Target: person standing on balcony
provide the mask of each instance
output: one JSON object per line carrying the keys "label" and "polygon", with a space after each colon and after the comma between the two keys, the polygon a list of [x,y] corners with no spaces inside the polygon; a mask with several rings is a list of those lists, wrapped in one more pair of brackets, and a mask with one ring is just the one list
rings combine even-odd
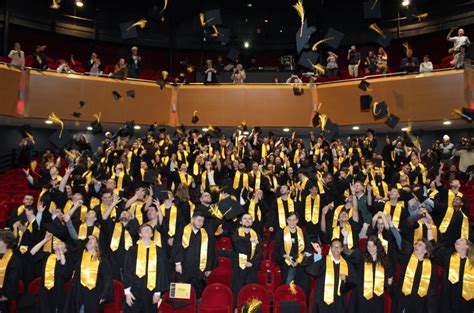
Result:
{"label": "person standing on balcony", "polygon": [[34,52],[33,53],[33,61],[32,68],[42,70],[47,70],[48,68],[47,59],[44,51],[48,47],[45,45],[41,46],[37,45]]}
{"label": "person standing on balcony", "polygon": [[141,58],[138,54],[138,47],[135,46],[131,48],[131,55],[129,55],[127,59],[128,69],[128,77],[131,78],[138,78],[139,76],[139,72],[141,65]]}
{"label": "person standing on balcony", "polygon": [[244,70],[242,65],[241,64],[237,64],[236,68],[234,68],[231,78],[233,80],[234,84],[242,84],[245,82],[246,76],[245,70]]}
{"label": "person standing on balcony", "polygon": [[466,48],[470,46],[470,41],[468,37],[464,35],[464,29],[460,28],[458,30],[458,35],[456,36],[451,37],[452,33],[453,32],[455,28],[451,28],[450,31],[446,37],[447,41],[453,42],[454,53],[455,52],[456,53],[460,52],[462,46]]}
{"label": "person standing on balcony", "polygon": [[338,55],[331,51],[328,51],[327,63],[326,68],[326,76],[329,78],[337,76],[338,72],[338,65],[337,63]]}
{"label": "person standing on balcony", "polygon": [[406,57],[402,59],[400,66],[401,70],[407,73],[416,73],[419,67],[419,63],[418,58],[413,56],[413,52],[411,49],[407,49],[406,52]]}
{"label": "person standing on balcony", "polygon": [[20,43],[15,43],[13,48],[8,55],[8,56],[11,60],[10,65],[17,67],[23,70],[25,66],[25,57],[24,53],[21,49]]}
{"label": "person standing on balcony", "polygon": [[356,50],[356,46],[352,45],[348,52],[347,59],[349,63],[348,67],[349,75],[354,78],[358,77],[358,72],[361,59],[361,57],[360,53]]}
{"label": "person standing on balcony", "polygon": [[366,58],[364,65],[366,74],[375,74],[377,71],[377,57],[374,52],[373,50],[370,50]]}
{"label": "person standing on balcony", "polygon": [[428,73],[433,71],[433,65],[428,55],[426,55],[423,57],[423,61],[420,65],[419,72],[422,73]]}
{"label": "person standing on balcony", "polygon": [[98,77],[102,75],[103,71],[102,65],[100,59],[96,57],[90,67],[89,72],[90,76],[96,76]]}
{"label": "person standing on balcony", "polygon": [[217,79],[217,70],[214,68],[213,63],[211,59],[208,59],[206,62],[206,66],[203,72],[204,78],[204,84],[214,84],[218,82]]}
{"label": "person standing on balcony", "polygon": [[383,47],[381,47],[378,49],[377,60],[377,72],[382,74],[386,74],[388,66],[388,55],[385,51]]}

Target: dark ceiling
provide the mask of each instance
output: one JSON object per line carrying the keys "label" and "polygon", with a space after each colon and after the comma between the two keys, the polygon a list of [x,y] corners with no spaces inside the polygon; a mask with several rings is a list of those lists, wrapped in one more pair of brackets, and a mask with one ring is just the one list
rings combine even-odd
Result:
{"label": "dark ceiling", "polygon": [[[76,8],[74,0],[62,0],[60,10],[49,10],[50,0],[33,1],[21,0],[9,0],[12,14],[34,20],[69,22],[73,21],[78,25],[95,29],[97,35],[106,38],[120,37],[119,23],[135,21],[145,17],[149,22],[145,30],[138,30],[138,40],[153,45],[162,45],[167,42],[170,34],[175,35],[175,45],[180,48],[202,44],[204,35],[198,20],[199,12],[208,9],[220,8],[223,22],[222,27],[230,30],[230,45],[240,44],[245,41],[249,41],[254,49],[277,49],[294,47],[295,35],[300,26],[299,18],[292,6],[297,0],[223,0],[205,1],[183,0],[168,0],[168,8],[161,17],[159,13],[164,4],[164,0],[83,0],[84,8]],[[344,43],[362,41],[370,23],[376,22],[383,28],[396,26],[396,19],[399,13],[402,18],[406,15],[406,8],[401,5],[401,0],[365,0],[369,1],[380,1],[382,10],[382,20],[364,20],[361,0],[304,0],[304,6],[309,25],[317,27],[316,37],[322,37],[330,26],[347,34]],[[474,1],[464,0],[411,0],[410,7],[416,7],[419,12],[428,12],[428,19],[436,19],[474,10]],[[208,40],[205,44],[211,47],[221,45],[221,43]],[[85,18],[85,20],[73,19],[65,16],[74,16]],[[401,25],[406,25],[408,21],[402,20]]]}

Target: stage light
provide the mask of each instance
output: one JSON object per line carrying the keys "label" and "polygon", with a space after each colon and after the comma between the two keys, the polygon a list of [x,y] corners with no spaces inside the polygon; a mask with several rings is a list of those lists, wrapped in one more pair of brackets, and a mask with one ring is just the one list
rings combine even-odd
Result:
{"label": "stage light", "polygon": [[250,47],[250,43],[248,41],[244,41],[244,48],[248,49]]}
{"label": "stage light", "polygon": [[401,4],[402,6],[406,6],[405,7],[410,5],[410,0],[403,0]]}
{"label": "stage light", "polygon": [[202,129],[203,132],[207,132],[208,130],[208,128],[202,128]]}
{"label": "stage light", "polygon": [[252,3],[248,3],[247,5],[249,8],[253,6],[253,4]]}
{"label": "stage light", "polygon": [[445,121],[444,120],[443,125],[451,125],[451,121]]}
{"label": "stage light", "polygon": [[84,2],[81,0],[76,0],[75,4],[76,4],[77,7],[82,8],[84,6]]}
{"label": "stage light", "polygon": [[45,123],[49,125],[53,124],[53,122],[49,120],[45,120]]}
{"label": "stage light", "polygon": [[353,126],[352,129],[354,130],[358,130],[361,128],[358,126]]}
{"label": "stage light", "polygon": [[289,132],[290,130],[290,128],[283,128],[283,132]]}
{"label": "stage light", "polygon": [[87,129],[88,131],[92,131],[93,129],[93,127],[92,126],[88,126]]}
{"label": "stage light", "polygon": [[141,128],[141,126],[139,125],[134,125],[134,129],[136,130],[140,130]]}
{"label": "stage light", "polygon": [[409,130],[408,129],[407,127],[403,127],[402,129],[401,127],[401,131],[405,132]]}

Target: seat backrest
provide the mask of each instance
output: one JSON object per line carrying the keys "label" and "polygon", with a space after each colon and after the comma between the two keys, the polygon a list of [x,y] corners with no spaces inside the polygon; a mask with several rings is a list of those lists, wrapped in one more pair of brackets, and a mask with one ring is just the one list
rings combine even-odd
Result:
{"label": "seat backrest", "polygon": [[224,270],[229,270],[229,272],[232,268],[232,262],[229,257],[219,256],[218,259],[218,268]]}
{"label": "seat backrest", "polygon": [[312,288],[310,293],[309,304],[309,312],[313,312],[314,308],[315,296],[315,288]]}
{"label": "seat backrest", "polygon": [[306,313],[306,297],[304,292],[299,286],[295,286],[296,294],[292,294],[289,288],[289,284],[284,284],[276,289],[274,293],[274,313],[281,313],[280,302],[285,301],[292,301],[299,302],[301,306],[301,313]]}
{"label": "seat backrest", "polygon": [[215,283],[210,285],[209,285],[203,290],[202,297],[202,304],[209,306],[226,306],[232,310],[233,304],[233,294],[229,287],[219,283]]}
{"label": "seat backrest", "polygon": [[264,287],[257,284],[250,284],[245,286],[240,290],[237,298],[237,302],[238,312],[240,312],[243,304],[247,303],[250,299],[255,298],[260,299],[258,300],[262,301],[262,305],[267,306],[271,305],[270,304],[270,296],[266,289]]}
{"label": "seat backrest", "polygon": [[32,281],[29,285],[28,288],[27,293],[31,295],[36,295],[39,293],[39,289],[42,283],[42,277],[38,277]]}

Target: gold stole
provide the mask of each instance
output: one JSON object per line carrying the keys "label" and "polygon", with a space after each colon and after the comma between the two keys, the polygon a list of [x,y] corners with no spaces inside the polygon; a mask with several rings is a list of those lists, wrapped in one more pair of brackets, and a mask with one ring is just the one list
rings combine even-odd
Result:
{"label": "gold stole", "polygon": [[131,207],[130,211],[133,211],[134,213],[135,218],[138,222],[140,226],[141,225],[143,224],[143,214],[142,209],[144,205],[144,202],[140,201],[137,201],[131,205]]}
{"label": "gold stole", "polygon": [[[340,205],[335,209],[334,213],[332,227],[335,228],[337,226],[338,220],[339,215],[342,210],[345,206],[346,205]],[[348,215],[349,219],[352,218],[352,208],[350,208],[348,212]]]}
{"label": "gold stole", "polygon": [[[206,186],[208,178],[209,171],[207,170],[203,172],[201,176],[201,182],[203,190],[207,189],[206,188]],[[210,173],[211,176],[214,177],[214,170],[211,170]]]}
{"label": "gold stole", "polygon": [[384,292],[384,278],[385,280],[384,272],[384,268],[380,261],[375,262],[375,276],[374,278],[373,266],[373,262],[364,262],[364,279],[363,294],[364,298],[368,300],[372,299],[373,295],[381,296]]}
{"label": "gold stole", "polygon": [[[474,264],[472,264],[467,256],[464,268],[464,274],[462,278],[462,297],[467,301],[474,299]],[[450,259],[449,268],[448,280],[453,284],[459,283],[460,273],[461,259],[459,253],[456,252],[451,255]]]}
{"label": "gold stole", "polygon": [[186,151],[180,152],[181,151],[177,151],[177,157],[178,161],[182,162],[183,160],[185,164],[188,165],[187,157],[188,155]]}
{"label": "gold stole", "polygon": [[147,273],[147,289],[151,291],[155,289],[156,285],[157,265],[157,250],[156,245],[150,243],[148,257],[148,267],[146,266],[147,262],[147,248],[142,240],[138,241],[137,253],[136,266],[135,273],[138,278],[143,278]]}
{"label": "gold stole", "polygon": [[[362,152],[360,148],[359,149],[358,147],[354,149],[356,150],[360,159],[361,155],[362,157]],[[353,147],[349,147],[348,152],[348,154],[352,154],[351,153],[353,154],[354,148]],[[351,158],[352,160],[352,157]]]}
{"label": "gold stole", "polygon": [[431,199],[434,199],[435,197],[439,192],[438,190],[431,190],[433,191],[429,191],[429,195],[427,196]]}
{"label": "gold stole", "polygon": [[[78,239],[83,240],[87,238],[87,231],[88,227],[86,223],[82,223],[79,228],[78,237]],[[99,239],[100,234],[100,230],[97,226],[93,226],[93,233],[92,235]]]}
{"label": "gold stole", "polygon": [[162,164],[165,166],[167,166],[169,162],[169,156],[163,156],[161,159]]}
{"label": "gold stole", "polygon": [[126,251],[130,250],[129,249],[133,244],[133,242],[130,234],[126,228],[125,230],[121,222],[115,224],[110,245],[110,249],[115,252],[118,248],[120,243],[122,231],[124,231],[124,246]]}
{"label": "gold stole", "polygon": [[[297,236],[298,252],[297,263],[301,263],[304,257],[303,253],[305,248],[304,237],[302,230],[297,225],[296,230]],[[292,245],[293,245],[291,235],[290,227],[286,226],[283,230],[283,235],[284,247],[285,253],[289,256],[290,256]],[[285,258],[285,263],[289,265],[291,265],[290,261],[286,259]]]}
{"label": "gold stole", "polygon": [[261,177],[261,173],[259,172],[256,174],[255,175],[252,171],[252,175],[254,178],[255,179],[254,190],[258,190],[260,189]]}
{"label": "gold stole", "polygon": [[243,173],[243,176],[242,173],[238,170],[237,170],[234,177],[233,185],[233,189],[238,189],[240,184],[240,180],[241,174],[243,177],[243,188],[249,188],[248,175],[247,173]]}
{"label": "gold stole", "polygon": [[96,206],[100,205],[100,200],[98,198],[94,197],[92,197],[90,201],[90,206],[91,208],[95,208]]}
{"label": "gold stole", "polygon": [[188,186],[190,186],[192,182],[192,177],[189,175],[180,171],[179,172],[179,176],[181,184]]}
{"label": "gold stole", "polygon": [[382,196],[380,192],[379,187],[375,181],[373,180],[372,179],[371,184],[373,188],[372,190],[374,194],[374,195],[376,198],[378,197],[382,198],[388,195],[388,186],[386,182],[382,181],[381,184],[384,195]]}
{"label": "gold stole", "polygon": [[[347,244],[349,249],[352,249],[354,245],[353,235],[351,225],[348,223],[346,223],[345,227],[347,231]],[[335,239],[339,239],[342,240],[341,237],[341,233],[342,227],[340,226],[336,226],[333,230],[333,234],[331,240]]]}
{"label": "gold stole", "polygon": [[[18,230],[19,239],[18,240],[19,252],[20,250],[21,254],[25,254],[28,250],[28,246],[24,245],[21,245],[24,232]],[[32,226],[35,221],[35,217],[31,222],[28,221],[25,226],[26,226],[26,228],[25,232],[28,231],[31,233],[33,230]]]}
{"label": "gold stole", "polygon": [[54,287],[55,279],[55,269],[57,261],[56,259],[56,255],[53,253],[48,256],[45,267],[44,282],[44,284],[45,288],[49,290]]}
{"label": "gold stole", "polygon": [[[249,261],[253,259],[254,258],[257,244],[253,242],[251,242],[251,253],[249,258],[246,254],[239,253],[239,266],[242,270],[245,269],[247,261]],[[246,237],[243,227],[239,227],[238,229],[238,233],[239,237]],[[255,231],[251,228],[250,229],[250,238],[253,239],[257,239],[258,237]]]}
{"label": "gold stole", "polygon": [[384,239],[384,238],[382,233],[378,233],[378,237],[381,242],[385,252],[386,253],[388,254],[388,241]]}
{"label": "gold stole", "polygon": [[303,182],[298,182],[297,184],[299,187],[300,185],[302,190],[300,191],[297,187],[297,195],[296,200],[300,202],[302,201],[302,191],[305,189],[307,182],[310,180],[307,178],[302,181]]}
{"label": "gold stole", "polygon": [[255,199],[252,198],[250,201],[249,205],[248,212],[251,216],[252,217],[252,221],[261,221],[261,211],[259,206],[258,206],[256,211],[255,207],[256,207]]}
{"label": "gold stole", "polygon": [[300,151],[297,149],[296,149],[294,154],[293,163],[296,164],[298,163],[299,159]]}
{"label": "gold stole", "polygon": [[268,144],[263,144],[262,142],[261,158],[264,159],[266,158],[267,154],[270,150],[270,145]]}
{"label": "gold stole", "polygon": [[196,162],[194,162],[193,167],[193,174],[194,176],[198,176],[200,171],[199,164]]}
{"label": "gold stole", "polygon": [[[169,223],[169,227],[168,234],[170,237],[174,237],[176,231],[177,221],[177,208],[175,204],[172,204],[170,210]],[[163,203],[160,207],[163,217],[166,217],[166,209]]]}
{"label": "gold stole", "polygon": [[100,261],[97,256],[93,256],[86,250],[84,250],[82,257],[80,268],[80,281],[82,285],[90,290],[95,289],[96,285]]}
{"label": "gold stole", "polygon": [[13,254],[13,252],[11,249],[7,249],[5,252],[5,253],[1,259],[0,260],[0,288],[3,288],[5,279],[6,271],[7,268],[10,260]]}
{"label": "gold stole", "polygon": [[[286,224],[286,218],[285,209],[283,203],[283,201],[281,197],[280,196],[277,200],[278,218],[279,222],[279,226],[281,229],[285,228]],[[287,199],[288,209],[288,213],[293,212],[294,212],[294,203],[292,199],[288,197]]]}
{"label": "gold stole", "polygon": [[141,181],[144,181],[145,179],[145,169],[142,169],[141,167],[140,171],[141,177]]}
{"label": "gold stole", "polygon": [[391,201],[387,201],[384,206],[384,212],[386,215],[390,215],[393,223],[396,228],[398,229],[399,227],[401,215],[401,212],[404,207],[404,202],[402,201],[397,201],[393,214],[392,216],[391,211],[392,204],[391,206]]}
{"label": "gold stole", "polygon": [[[409,262],[407,266],[405,276],[403,281],[402,290],[403,293],[406,297],[412,293],[413,284],[417,268],[419,261],[415,254],[412,254],[410,258]],[[427,295],[430,282],[432,265],[430,259],[424,259],[422,262],[422,271],[419,284],[418,290],[417,292],[420,297],[424,297]]]}
{"label": "gold stole", "polygon": [[[420,173],[422,174],[422,183],[426,183],[426,177],[427,175],[425,167],[424,168],[423,164],[419,163],[418,165],[420,169]],[[416,166],[411,162],[409,163],[412,170],[415,170],[417,166]],[[416,177],[414,182],[411,183],[415,184],[418,184],[418,177]]]}
{"label": "gold stole", "polygon": [[[325,303],[329,305],[333,303],[334,301],[335,276],[334,263],[331,256],[327,255],[326,258],[326,269],[325,276],[324,295],[323,299]],[[340,256],[339,270],[338,285],[337,295],[340,296],[341,275],[345,275],[347,277],[349,275],[347,262]]]}
{"label": "gold stole", "polygon": [[[201,237],[200,256],[200,263],[199,268],[201,272],[204,272],[206,268],[207,263],[208,243],[208,237],[207,233],[204,228],[200,228]],[[192,226],[193,225],[189,224],[183,229],[182,244],[183,248],[186,249],[189,247],[190,239],[192,230]]]}
{"label": "gold stole", "polygon": [[[103,203],[101,203],[100,207],[101,211],[101,215],[104,215],[107,210],[107,208],[105,204]],[[111,211],[109,218],[115,218],[116,216],[116,208],[114,207]]]}
{"label": "gold stole", "polygon": [[[418,227],[414,229],[414,235],[413,244],[415,244],[419,239],[423,239],[423,225],[424,225],[419,219],[418,223]],[[434,240],[437,240],[437,230],[436,225],[433,224],[432,227],[432,232]]]}
{"label": "gold stole", "polygon": [[19,217],[24,211],[25,206],[23,205],[22,205],[18,207],[17,210],[17,216]]}
{"label": "gold stole", "polygon": [[151,221],[150,221],[146,223],[150,225],[151,225],[154,231],[153,238],[154,243],[159,247],[162,247],[161,234],[151,223]]}
{"label": "gold stole", "polygon": [[309,223],[310,222],[313,224],[317,224],[319,221],[320,201],[320,197],[318,194],[314,200],[313,206],[312,204],[311,206],[312,198],[310,194],[306,197],[305,204],[305,221]]}
{"label": "gold stole", "polygon": [[195,210],[195,204],[191,201],[189,200],[188,202],[190,210],[190,218],[192,218],[192,216]]}
{"label": "gold stole", "polygon": [[[81,222],[85,222],[86,217],[88,209],[85,205],[82,205],[80,209],[80,218]],[[64,207],[64,214],[68,214],[74,205],[73,201],[69,200],[68,200]]]}
{"label": "gold stole", "polygon": [[86,179],[85,184],[85,189],[88,193],[89,189],[89,185],[91,184],[92,180],[92,172],[91,170],[87,170],[82,174],[82,178],[84,178]]}
{"label": "gold stole", "polygon": [[124,172],[122,171],[118,176],[118,178],[115,173],[113,174],[111,178],[115,180],[117,178],[117,185],[116,189],[114,191],[117,195],[122,190],[123,186]]}
{"label": "gold stole", "polygon": [[[454,208],[451,206],[449,206],[446,211],[445,215],[440,225],[439,230],[441,233],[445,233],[447,230],[451,222],[454,212]],[[461,237],[463,239],[468,239],[469,237],[469,224],[468,217],[461,211],[459,212],[462,214],[462,218]]]}
{"label": "gold stole", "polygon": [[54,252],[54,244],[57,243],[61,242],[62,241],[58,238],[54,236],[51,239],[45,243],[43,247],[43,251],[51,253]]}

